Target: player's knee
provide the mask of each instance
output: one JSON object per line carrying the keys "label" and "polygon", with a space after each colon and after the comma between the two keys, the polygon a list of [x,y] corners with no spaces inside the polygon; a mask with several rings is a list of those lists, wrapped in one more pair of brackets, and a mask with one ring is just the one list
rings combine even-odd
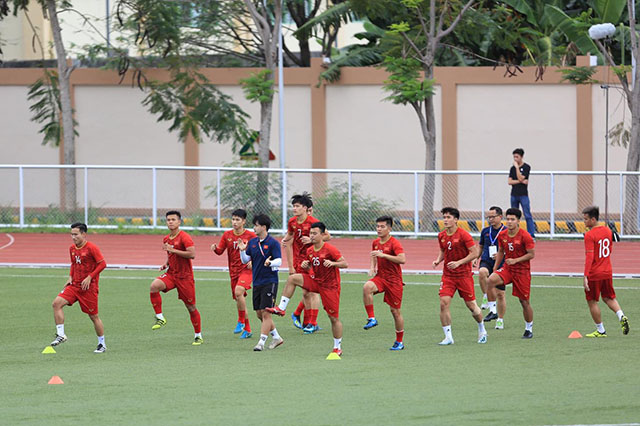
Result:
{"label": "player's knee", "polygon": [[197,310],[197,308],[195,304],[185,304],[186,307],[189,312],[193,312]]}
{"label": "player's knee", "polygon": [[371,294],[374,293],[376,288],[375,283],[371,282],[373,281],[369,281],[365,283],[363,287],[363,293],[367,294]]}
{"label": "player's knee", "polygon": [[479,273],[479,277],[483,279],[487,279],[489,275],[488,270],[485,268],[480,268],[478,272]]}
{"label": "player's knee", "polygon": [[440,298],[440,311],[448,309],[449,305],[449,300]]}

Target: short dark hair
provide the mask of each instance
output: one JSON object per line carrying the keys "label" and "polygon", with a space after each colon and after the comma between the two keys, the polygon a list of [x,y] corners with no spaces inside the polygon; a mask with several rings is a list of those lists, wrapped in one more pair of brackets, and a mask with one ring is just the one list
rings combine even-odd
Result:
{"label": "short dark hair", "polygon": [[458,219],[460,218],[460,214],[459,210],[453,207],[444,207],[441,211],[442,215],[449,214],[453,216],[454,218]]}
{"label": "short dark hair", "polygon": [[503,211],[500,207],[496,206],[491,206],[489,209],[490,211],[493,210],[499,215],[501,216],[503,215]]}
{"label": "short dark hair", "polygon": [[263,226],[265,226],[268,232],[271,226],[271,220],[269,216],[265,214],[258,214],[253,217],[253,221],[251,222],[255,225],[256,224]]}
{"label": "short dark hair", "polygon": [[524,150],[521,148],[517,148],[511,153],[513,154],[517,154],[521,156],[524,156]]}
{"label": "short dark hair", "polygon": [[386,223],[388,227],[392,228],[393,226],[393,219],[392,217],[387,215],[382,215],[384,216],[381,216],[376,219],[376,223],[384,222]]}
{"label": "short dark hair", "polygon": [[177,215],[180,220],[181,218],[181,213],[179,211],[175,210],[170,210],[172,211],[168,211],[165,215],[165,217],[167,217],[171,215]]}
{"label": "short dark hair", "polygon": [[325,233],[326,229],[326,225],[322,222],[315,222],[309,227],[312,228],[316,228],[320,229],[321,233]]}
{"label": "short dark hair", "polygon": [[297,194],[292,196],[291,200],[291,204],[300,204],[310,209],[313,205],[313,201],[311,196],[312,195],[306,192],[301,193],[303,194]]}
{"label": "short dark hair", "polygon": [[73,223],[70,227],[70,229],[79,229],[81,233],[86,233],[88,229],[86,224],[79,222],[75,222],[77,223]]}
{"label": "short dark hair", "polygon": [[247,215],[247,212],[243,209],[237,209],[232,212],[232,216],[236,216],[242,218],[242,219],[246,219]]}
{"label": "short dark hair", "polygon": [[594,218],[599,221],[599,207],[597,206],[588,206],[582,210],[582,213],[586,215],[590,218]]}
{"label": "short dark hair", "polygon": [[515,208],[510,208],[506,210],[505,216],[507,216],[511,215],[516,216],[517,219],[520,219],[522,215],[522,213],[519,209]]}

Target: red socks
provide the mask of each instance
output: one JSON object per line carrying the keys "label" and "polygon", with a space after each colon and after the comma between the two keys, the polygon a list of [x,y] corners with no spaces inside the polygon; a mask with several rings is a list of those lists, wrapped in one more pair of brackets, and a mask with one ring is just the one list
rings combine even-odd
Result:
{"label": "red socks", "polygon": [[251,333],[251,329],[248,316],[244,319],[245,328],[244,329],[247,333]]}
{"label": "red socks", "polygon": [[316,324],[317,326],[317,319],[319,310],[317,309],[309,309],[309,323],[315,326]]}
{"label": "red socks", "polygon": [[368,305],[365,305],[366,313],[367,311],[368,318],[375,318],[374,311],[374,305],[372,304]]}
{"label": "red socks", "polygon": [[193,325],[195,334],[196,333],[200,333],[201,331],[201,319],[199,311],[197,309],[189,312],[191,321]]}
{"label": "red socks", "polygon": [[150,294],[150,298],[152,306],[156,314],[158,314],[162,313],[162,298],[159,292],[151,292]]}
{"label": "red socks", "polygon": [[401,343],[403,340],[404,330],[400,330],[402,331],[396,331],[396,341]]}
{"label": "red socks", "polygon": [[246,311],[242,310],[238,310],[238,323],[244,323],[245,321],[246,315]]}
{"label": "red socks", "polygon": [[300,316],[304,309],[305,309],[304,302],[302,299],[294,312],[294,315],[299,316]]}

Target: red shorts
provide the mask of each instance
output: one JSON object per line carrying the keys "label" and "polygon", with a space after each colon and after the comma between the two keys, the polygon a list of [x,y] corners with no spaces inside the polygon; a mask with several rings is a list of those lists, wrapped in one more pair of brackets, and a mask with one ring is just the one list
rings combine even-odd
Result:
{"label": "red shorts", "polygon": [[514,273],[508,269],[503,267],[493,272],[502,278],[504,285],[507,285],[513,283],[512,295],[522,300],[529,300],[530,296],[531,276],[529,272],[519,273]]}
{"label": "red shorts", "polygon": [[92,285],[85,291],[78,287],[71,285],[67,285],[59,294],[59,296],[66,300],[71,305],[78,301],[82,311],[83,312],[89,315],[98,315],[98,295],[99,291],[98,288]]}
{"label": "red shorts", "polygon": [[323,307],[329,316],[336,318],[339,318],[340,296],[341,287],[333,288],[327,288],[320,286],[310,275],[303,275],[304,282],[303,287],[307,291],[315,293],[319,293],[322,301]]}
{"label": "red shorts", "polygon": [[175,288],[178,290],[178,298],[188,305],[195,305],[196,301],[195,290],[195,283],[192,277],[182,278],[178,278],[169,274],[163,274],[156,279],[160,279],[164,283],[166,287],[163,291],[165,293]]}
{"label": "red shorts", "polygon": [[599,301],[600,295],[604,298],[615,299],[616,295],[613,286],[613,281],[611,277],[606,279],[596,280],[589,280],[588,283],[590,291],[585,291],[586,300],[591,301]]}
{"label": "red shorts", "polygon": [[475,300],[475,294],[473,277],[470,275],[463,277],[442,277],[439,293],[439,297],[446,296],[453,297],[457,289],[460,297],[467,301]]}
{"label": "red shorts", "polygon": [[248,296],[246,290],[251,289],[252,277],[252,270],[246,269],[241,272],[239,276],[231,279],[231,293],[234,300],[236,299],[235,293],[235,289],[238,285],[245,288],[244,297]]}
{"label": "red shorts", "polygon": [[375,294],[385,292],[383,301],[393,308],[399,309],[401,308],[403,293],[403,288],[404,284],[400,281],[392,281],[386,280],[381,277],[376,276],[370,280],[376,285],[378,291]]}

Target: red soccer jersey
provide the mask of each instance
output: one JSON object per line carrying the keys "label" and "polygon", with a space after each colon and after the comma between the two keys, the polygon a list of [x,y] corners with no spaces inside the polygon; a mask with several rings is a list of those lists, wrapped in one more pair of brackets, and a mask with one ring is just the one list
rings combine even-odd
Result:
{"label": "red soccer jersey", "polygon": [[446,230],[440,232],[438,236],[438,240],[440,248],[444,253],[444,257],[443,276],[448,278],[461,277],[467,277],[472,275],[471,261],[454,269],[450,269],[446,266],[449,262],[461,260],[470,254],[470,249],[476,244],[469,233],[462,228],[458,227],[452,235],[448,235]]}
{"label": "red soccer jersey", "polygon": [[306,253],[308,248],[312,246],[312,244],[303,244],[300,239],[304,236],[309,236],[311,225],[319,220],[310,215],[302,223],[298,223],[296,217],[291,218],[288,223],[288,232],[293,235],[293,241],[292,248],[295,266],[306,259]]}
{"label": "red soccer jersey", "polygon": [[[81,287],[82,281],[94,271],[100,262],[105,262],[104,258],[98,247],[94,244],[88,241],[86,241],[85,245],[79,248],[72,244],[69,249],[71,262],[70,275],[72,279],[72,286]],[[98,287],[99,279],[99,274],[92,277],[91,285]]]}
{"label": "red soccer jersey", "polygon": [[588,231],[584,236],[585,252],[586,256],[585,263],[584,274],[588,279],[597,280],[612,278],[611,252],[612,248],[612,233],[610,229],[604,226],[597,226]]}
{"label": "red soccer jersey", "polygon": [[256,237],[256,233],[245,229],[243,233],[237,236],[232,229],[224,232],[220,241],[215,251],[216,255],[221,255],[226,249],[227,251],[230,278],[235,279],[241,274],[248,266],[242,263],[237,245],[238,240],[243,240],[246,244],[251,239]]}
{"label": "red soccer jersey", "polygon": [[312,266],[314,274],[314,278],[318,285],[324,288],[332,289],[336,289],[340,287],[340,277],[339,268],[335,267],[324,267],[324,260],[336,261],[342,257],[340,251],[335,247],[328,243],[324,243],[321,249],[316,252],[314,247],[312,246],[307,249],[307,256],[305,260],[308,260]]}
{"label": "red soccer jersey", "polygon": [[[504,252],[504,259],[518,258],[527,254],[527,250],[533,249],[535,244],[530,234],[526,230],[519,228],[518,231],[514,237],[510,237],[508,233],[508,229],[503,230],[498,237],[498,243]],[[530,273],[530,262],[528,259],[527,261],[521,262],[511,265],[504,264],[504,267],[508,269],[513,273],[523,272]]]}
{"label": "red soccer jersey", "polygon": [[[377,260],[377,272],[376,276],[380,277],[388,281],[395,282],[402,282],[402,272],[401,265],[390,261],[386,259],[378,257]],[[404,252],[403,248],[399,241],[392,236],[384,243],[382,243],[380,238],[375,239],[372,244],[372,251],[379,251],[392,256],[396,256]]]}
{"label": "red soccer jersey", "polygon": [[[167,274],[180,278],[193,278],[192,260],[190,259],[179,256],[173,253],[168,253],[168,261],[169,267],[167,271]],[[185,251],[189,247],[193,247],[194,245],[192,238],[185,232],[181,230],[173,239],[168,235],[164,237],[163,242],[171,245],[175,250]]]}

